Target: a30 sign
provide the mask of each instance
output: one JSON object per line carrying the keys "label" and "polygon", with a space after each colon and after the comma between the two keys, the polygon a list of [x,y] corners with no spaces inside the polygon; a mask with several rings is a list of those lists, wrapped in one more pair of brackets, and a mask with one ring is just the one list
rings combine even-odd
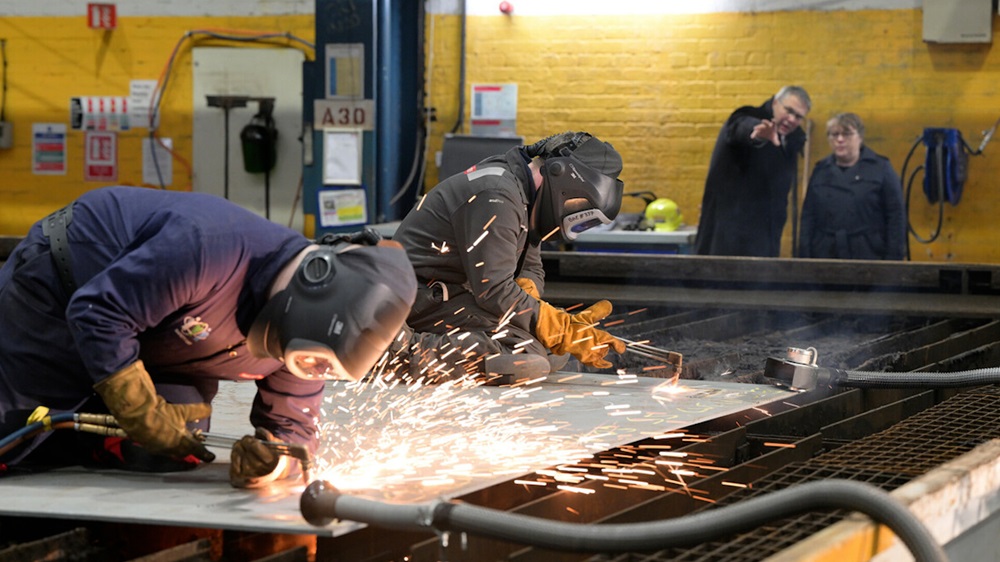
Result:
{"label": "a30 sign", "polygon": [[314,129],[318,130],[326,128],[348,127],[369,131],[374,129],[374,100],[352,100],[318,99],[314,103]]}

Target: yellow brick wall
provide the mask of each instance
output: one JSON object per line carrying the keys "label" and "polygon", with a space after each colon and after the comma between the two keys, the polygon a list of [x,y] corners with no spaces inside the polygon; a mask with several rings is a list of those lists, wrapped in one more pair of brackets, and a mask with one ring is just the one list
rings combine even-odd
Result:
{"label": "yellow brick wall", "polygon": [[[67,130],[67,175],[34,175],[32,171],[32,123],[66,123],[68,130],[70,96],[128,96],[130,80],[158,80],[172,52],[189,30],[268,32],[287,32],[310,42],[315,38],[313,16],[237,17],[118,17],[117,29],[110,31],[89,30],[83,15],[72,17],[0,17],[0,37],[5,38],[8,63],[6,117],[14,125],[14,147],[0,152],[0,235],[23,235],[34,221],[89,190],[104,184],[84,181],[83,148],[84,132]],[[176,152],[183,160],[174,161],[174,181],[170,189],[190,190],[191,180],[186,164],[191,162],[192,100],[191,46],[212,45],[235,46],[232,42],[187,39],[181,43],[170,80],[162,99],[159,135],[173,139]],[[144,126],[118,134],[119,185],[142,185],[141,140],[149,134]],[[275,44],[291,44],[283,39]]]}
{"label": "yellow brick wall", "polygon": [[[626,191],[651,191],[677,200],[688,224],[696,224],[709,158],[720,124],[739,105],[759,105],[785,83],[806,86],[815,103],[810,117],[818,134],[809,145],[809,166],[830,153],[824,134],[826,118],[839,111],[855,111],[865,120],[868,146],[890,158],[897,170],[924,127],[959,128],[973,149],[1000,115],[1000,50],[990,45],[932,45],[922,42],[922,10],[820,11],[683,15],[518,17],[470,16],[467,21],[467,83],[518,83],[518,132],[529,141],[567,129],[587,130],[614,144],[624,156]],[[914,261],[1000,262],[997,237],[1000,188],[994,180],[1000,170],[1000,139],[970,161],[970,176],[958,207],[945,206],[945,223],[939,241],[929,245],[910,242]],[[429,103],[440,118],[433,128],[431,151],[440,150],[440,139],[455,123],[458,101],[454,85],[458,77],[459,17],[454,15],[435,15],[427,26],[433,26],[433,62]],[[928,204],[918,185],[912,199],[912,225],[926,239],[937,219],[937,208]],[[437,179],[433,161],[427,177],[429,186]],[[642,205],[636,200],[624,210],[636,212]],[[783,255],[790,255],[790,227]],[[916,157],[909,170],[923,161]]]}

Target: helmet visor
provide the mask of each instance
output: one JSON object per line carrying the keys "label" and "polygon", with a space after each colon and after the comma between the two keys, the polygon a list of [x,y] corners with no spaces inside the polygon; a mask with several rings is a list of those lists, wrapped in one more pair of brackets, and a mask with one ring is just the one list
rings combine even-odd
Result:
{"label": "helmet visor", "polygon": [[310,380],[356,380],[341,363],[335,352],[328,347],[319,343],[294,338],[286,347],[283,359],[286,366],[291,373],[300,378]]}

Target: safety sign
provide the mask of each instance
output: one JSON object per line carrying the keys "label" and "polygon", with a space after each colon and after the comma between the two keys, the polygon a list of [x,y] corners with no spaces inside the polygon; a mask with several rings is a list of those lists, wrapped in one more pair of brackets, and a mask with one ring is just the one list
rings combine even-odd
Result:
{"label": "safety sign", "polygon": [[113,132],[87,131],[85,135],[85,181],[95,181],[112,182],[117,181],[118,172],[117,141],[117,134]]}

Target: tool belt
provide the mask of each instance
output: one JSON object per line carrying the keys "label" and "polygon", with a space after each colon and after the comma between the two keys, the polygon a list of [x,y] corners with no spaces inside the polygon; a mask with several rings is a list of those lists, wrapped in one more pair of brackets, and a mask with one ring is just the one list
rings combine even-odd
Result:
{"label": "tool belt", "polygon": [[76,291],[76,284],[73,278],[71,258],[67,230],[72,219],[73,205],[72,203],[48,215],[42,222],[42,234],[48,238],[51,255],[61,282],[68,295]]}

